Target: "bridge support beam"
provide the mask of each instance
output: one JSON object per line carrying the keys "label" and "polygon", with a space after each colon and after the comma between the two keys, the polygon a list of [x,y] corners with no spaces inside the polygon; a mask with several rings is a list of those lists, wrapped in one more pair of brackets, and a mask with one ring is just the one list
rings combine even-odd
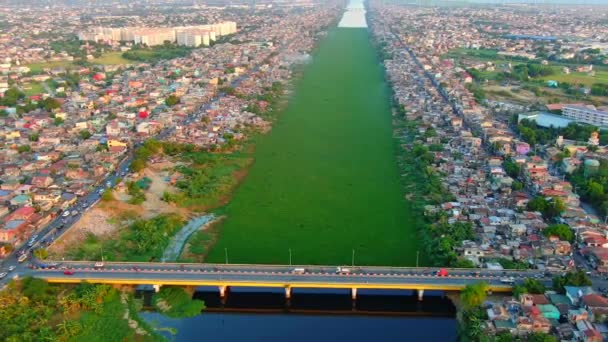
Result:
{"label": "bridge support beam", "polygon": [[351,291],[351,297],[354,302],[357,298],[357,288],[352,288]]}
{"label": "bridge support beam", "polygon": [[151,286],[153,287],[155,293],[158,293],[160,291],[161,285],[159,284],[155,284]]}
{"label": "bridge support beam", "polygon": [[421,301],[423,300],[424,290],[425,289],[418,289],[417,292],[418,300]]}
{"label": "bridge support beam", "polygon": [[220,298],[224,299],[226,295],[226,292],[228,288],[227,286],[219,286],[219,290]]}
{"label": "bridge support beam", "polygon": [[291,299],[291,295],[292,291],[291,287],[287,286],[285,288],[285,297],[288,301],[289,300]]}

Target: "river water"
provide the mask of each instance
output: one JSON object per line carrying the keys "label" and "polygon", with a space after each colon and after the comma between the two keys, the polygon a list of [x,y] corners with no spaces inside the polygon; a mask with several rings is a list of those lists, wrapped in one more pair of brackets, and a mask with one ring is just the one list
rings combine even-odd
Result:
{"label": "river water", "polygon": [[[302,289],[295,289],[290,301],[286,302],[281,291],[270,292],[266,289],[243,289],[233,288],[224,301],[220,300],[217,291],[207,290],[195,293],[195,298],[204,299],[207,306],[206,311],[196,317],[181,319],[172,319],[155,312],[141,312],[141,317],[158,330],[161,335],[172,341],[292,341],[319,341],[457,341],[457,326],[454,305],[440,293],[429,293],[421,303],[412,292],[402,291],[368,291],[360,290],[357,300],[353,302],[347,291]],[[144,294],[148,304],[151,293]]]}

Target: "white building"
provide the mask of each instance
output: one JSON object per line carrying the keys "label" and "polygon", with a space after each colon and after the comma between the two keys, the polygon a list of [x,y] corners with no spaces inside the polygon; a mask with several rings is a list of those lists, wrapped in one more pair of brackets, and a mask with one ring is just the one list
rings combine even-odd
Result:
{"label": "white building", "polygon": [[568,105],[563,107],[562,114],[566,117],[578,122],[586,123],[598,126],[604,127],[608,127],[608,112],[604,111],[601,111],[583,106]]}

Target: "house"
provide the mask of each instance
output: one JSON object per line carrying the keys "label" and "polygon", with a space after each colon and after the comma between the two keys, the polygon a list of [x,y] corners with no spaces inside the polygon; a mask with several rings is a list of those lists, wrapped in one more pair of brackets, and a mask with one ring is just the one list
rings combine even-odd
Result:
{"label": "house", "polygon": [[566,292],[566,296],[569,298],[572,305],[579,305],[580,299],[581,297],[585,295],[594,293],[594,292],[592,288],[587,286],[583,287],[565,286],[564,288]]}
{"label": "house", "polygon": [[608,317],[608,299],[596,293],[584,295],[580,298],[581,305],[588,311],[593,315],[593,320],[603,320]]}
{"label": "house", "polygon": [[53,185],[53,178],[52,178],[48,176],[34,176],[31,181],[31,184],[37,187],[38,188],[48,188],[52,183]]}

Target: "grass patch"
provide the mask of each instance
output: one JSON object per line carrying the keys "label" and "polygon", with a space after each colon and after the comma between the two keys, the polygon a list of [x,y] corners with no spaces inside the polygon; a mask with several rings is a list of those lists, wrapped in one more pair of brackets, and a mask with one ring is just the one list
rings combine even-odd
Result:
{"label": "grass patch", "polygon": [[46,90],[42,84],[37,82],[33,82],[28,85],[24,87],[24,93],[28,96],[36,95],[44,93],[46,93]]}
{"label": "grass patch", "polygon": [[94,64],[109,65],[120,65],[132,63],[131,61],[122,57],[122,52],[118,51],[111,51],[113,52],[104,53],[101,57],[94,59],[90,62]]}
{"label": "grass patch", "polygon": [[32,63],[25,66],[29,67],[31,72],[36,73],[40,73],[42,72],[44,68],[49,68],[51,69],[61,67],[65,68],[69,68],[74,66],[72,62],[70,61],[48,61],[50,62]]}
{"label": "grass patch", "polygon": [[574,85],[582,84],[589,87],[595,83],[603,83],[608,84],[608,71],[595,71],[595,76],[590,76],[588,73],[574,72],[567,74],[562,73],[562,67],[553,67],[555,70],[555,74],[543,77],[541,79],[546,81],[553,80],[563,84],[565,82]]}
{"label": "grass patch", "polygon": [[354,263],[372,265],[414,265],[418,247],[414,220],[402,193],[395,157],[396,145],[392,137],[392,131],[389,92],[384,81],[382,69],[365,29],[338,29],[331,31],[296,87],[294,96],[269,135],[257,139],[255,161],[245,181],[237,190],[232,201],[225,209],[227,219],[221,228],[220,239],[211,251],[207,261],[224,262],[224,248],[228,249],[230,263],[287,263],[291,248],[294,264],[350,264],[353,248],[356,255]]}

